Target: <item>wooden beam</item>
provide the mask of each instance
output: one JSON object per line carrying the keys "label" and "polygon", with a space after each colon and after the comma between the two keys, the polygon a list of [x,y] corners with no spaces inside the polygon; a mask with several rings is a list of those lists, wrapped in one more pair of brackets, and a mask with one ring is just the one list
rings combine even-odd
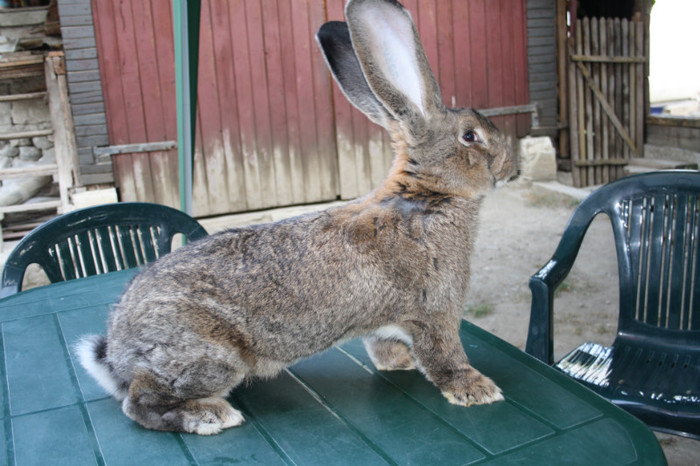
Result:
{"label": "wooden beam", "polygon": [[539,128],[538,108],[536,104],[532,103],[530,104],[502,107],[483,109],[478,110],[478,112],[487,117],[521,114],[530,112],[532,120],[532,128]]}
{"label": "wooden beam", "polygon": [[23,167],[7,168],[0,170],[0,180],[14,178],[22,178],[30,176],[37,176],[56,175],[58,168],[56,164],[42,164],[38,165]]}
{"label": "wooden beam", "polygon": [[624,56],[616,56],[594,55],[572,55],[571,60],[578,62],[612,63],[644,63],[647,61],[646,57]]}
{"label": "wooden beam", "polygon": [[51,129],[47,129],[45,130],[41,130],[25,131],[12,133],[8,133],[0,134],[0,140],[8,140],[15,139],[30,138],[51,135],[54,131]]}
{"label": "wooden beam", "polygon": [[619,158],[612,158],[608,159],[581,160],[574,160],[573,164],[578,167],[590,167],[613,166],[622,166],[627,165],[631,162],[629,159]]}
{"label": "wooden beam", "polygon": [[25,204],[16,205],[10,206],[4,206],[0,207],[0,214],[13,213],[28,212],[50,210],[57,209],[61,207],[61,203],[60,199],[55,201],[48,201]]}
{"label": "wooden beam", "polygon": [[131,144],[109,146],[105,147],[96,147],[93,149],[93,153],[98,156],[108,156],[121,154],[138,153],[160,151],[164,151],[177,148],[177,141],[163,141],[159,142],[155,142]]}
{"label": "wooden beam", "polygon": [[47,91],[49,98],[49,107],[54,134],[56,159],[58,171],[58,182],[62,208],[64,212],[70,210],[70,191],[80,183],[80,177],[77,146],[73,118],[69,100],[63,55],[52,54],[45,60],[45,75]]}
{"label": "wooden beam", "polygon": [[0,102],[12,102],[24,100],[29,100],[33,99],[42,98],[46,96],[46,92],[35,92],[31,93],[22,94],[4,95],[0,95]]}
{"label": "wooden beam", "polygon": [[683,117],[665,116],[655,116],[651,115],[646,118],[647,125],[654,125],[676,127],[700,128],[700,118]]}

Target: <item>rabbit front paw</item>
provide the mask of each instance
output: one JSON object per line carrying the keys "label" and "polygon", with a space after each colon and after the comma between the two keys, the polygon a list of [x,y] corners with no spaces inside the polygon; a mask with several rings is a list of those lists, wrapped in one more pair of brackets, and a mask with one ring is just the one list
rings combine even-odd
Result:
{"label": "rabbit front paw", "polygon": [[472,368],[462,371],[462,376],[449,384],[449,387],[441,392],[450,403],[468,407],[473,405],[490,404],[504,399],[501,389],[490,379]]}

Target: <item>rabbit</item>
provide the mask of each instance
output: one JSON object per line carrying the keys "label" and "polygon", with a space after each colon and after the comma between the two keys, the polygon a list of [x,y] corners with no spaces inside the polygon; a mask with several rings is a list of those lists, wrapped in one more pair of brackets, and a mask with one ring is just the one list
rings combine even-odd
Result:
{"label": "rabbit", "polygon": [[330,71],[348,100],[391,135],[396,158],[382,186],[354,202],[279,222],[223,231],[179,248],[137,274],[109,315],[106,336],[86,336],[78,345],[78,356],[86,370],[121,403],[126,416],[149,429],[210,435],[243,423],[245,417],[224,399],[242,381],[256,377],[271,377],[296,361],[352,338],[360,337],[378,370],[420,370],[451,403],[464,406],[502,401],[503,394],[493,381],[471,367],[458,333],[470,275],[469,264],[477,228],[478,209],[485,193],[517,175],[517,162],[503,136],[489,120],[472,109],[446,109],[409,12],[394,0],[350,0],[345,8],[346,22],[326,22],[315,35]]}

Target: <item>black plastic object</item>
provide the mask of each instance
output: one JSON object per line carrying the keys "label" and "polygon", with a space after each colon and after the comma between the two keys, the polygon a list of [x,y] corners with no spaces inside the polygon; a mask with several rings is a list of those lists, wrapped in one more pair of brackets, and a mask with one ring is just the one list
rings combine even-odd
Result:
{"label": "black plastic object", "polygon": [[614,234],[619,271],[620,303],[617,335],[610,348],[590,342],[582,345],[561,360],[556,367],[644,421],[653,429],[700,439],[700,174],[696,171],[665,171],[627,177],[601,187],[580,204],[574,213],[552,258],[529,280],[533,297],[526,352],[552,365],[554,291],[571,270],[586,231],[594,217],[602,212],[609,216]]}
{"label": "black plastic object", "polygon": [[133,202],[101,205],[73,211],[55,218],[37,227],[21,240],[9,255],[2,273],[2,298],[20,291],[27,266],[35,262],[41,266],[52,283],[141,266],[170,252],[174,235],[181,233],[190,241],[207,235],[206,230],[193,218],[182,212],[163,205]]}

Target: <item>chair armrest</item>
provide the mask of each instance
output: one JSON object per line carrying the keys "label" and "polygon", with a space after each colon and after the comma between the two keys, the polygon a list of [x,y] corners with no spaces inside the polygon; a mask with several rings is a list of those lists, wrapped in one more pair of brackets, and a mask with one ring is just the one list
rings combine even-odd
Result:
{"label": "chair armrest", "polygon": [[[557,270],[564,268],[556,260],[551,259],[546,265],[530,278],[529,285],[532,295],[531,313],[526,348],[526,352],[549,365],[553,364],[553,299],[555,290],[570,270],[570,266],[563,270]],[[550,275],[553,270],[559,275],[563,274],[560,280],[553,279],[554,276]]]}
{"label": "chair armrest", "polygon": [[576,258],[586,232],[592,220],[601,211],[589,209],[582,204],[575,212],[565,230],[553,257],[536,273],[530,278],[529,285],[532,295],[531,313],[526,346],[526,352],[549,365],[553,364],[553,308],[554,292],[570,272]]}

